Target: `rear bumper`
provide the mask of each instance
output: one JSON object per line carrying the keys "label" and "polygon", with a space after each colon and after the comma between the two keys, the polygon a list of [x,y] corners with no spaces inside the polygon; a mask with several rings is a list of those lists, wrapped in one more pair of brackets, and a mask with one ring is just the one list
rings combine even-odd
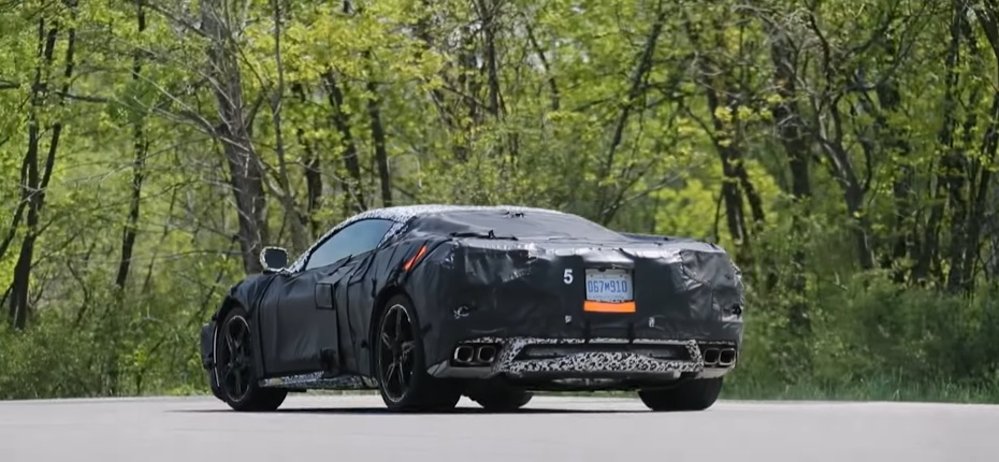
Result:
{"label": "rear bumper", "polygon": [[[489,338],[498,339],[506,351],[521,348],[524,342],[594,342],[600,339],[631,339],[639,341],[678,342],[709,340],[739,344],[742,338],[744,297],[739,273],[723,250],[708,244],[684,242],[611,246],[544,243],[462,242],[440,247],[429,257],[439,265],[424,265],[407,280],[405,290],[412,295],[419,315],[427,364],[448,368],[455,347],[466,340]],[[586,273],[594,269],[624,269],[632,275],[634,306],[627,312],[601,312],[587,309]],[[691,373],[694,366],[678,364],[629,352],[590,352],[571,355],[573,361],[620,364],[629,373]],[[517,359],[499,372],[511,375],[543,373],[526,368],[561,371],[565,366],[550,361]]]}
{"label": "rear bumper", "polygon": [[[736,365],[738,353],[736,342],[699,342],[695,340],[682,340],[599,338],[586,340],[581,338],[495,337],[481,337],[458,343],[452,357],[428,368],[428,374],[442,378],[485,379],[500,377],[516,382],[539,383],[577,383],[576,388],[589,388],[586,383],[596,384],[591,388],[603,388],[609,384],[643,384],[672,382],[684,378],[711,378],[724,376]],[[497,348],[495,356],[489,361],[462,358],[457,352],[458,345],[479,348],[493,346]],[[715,356],[706,365],[704,352],[730,350],[731,354],[723,364],[719,364]]]}

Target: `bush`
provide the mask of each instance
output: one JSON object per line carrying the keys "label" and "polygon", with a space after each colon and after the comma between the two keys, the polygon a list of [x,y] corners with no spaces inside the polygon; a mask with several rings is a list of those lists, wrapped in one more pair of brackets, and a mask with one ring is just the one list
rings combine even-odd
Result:
{"label": "bush", "polygon": [[932,288],[901,288],[879,272],[860,273],[844,284],[817,284],[821,289],[810,289],[812,334],[802,339],[789,335],[779,309],[754,308],[758,300],[748,310],[744,352],[741,363],[729,382],[726,396],[764,398],[827,398],[912,400],[996,401],[999,397],[999,348],[994,340],[999,334],[999,298],[996,290],[983,290],[973,296],[944,294]]}

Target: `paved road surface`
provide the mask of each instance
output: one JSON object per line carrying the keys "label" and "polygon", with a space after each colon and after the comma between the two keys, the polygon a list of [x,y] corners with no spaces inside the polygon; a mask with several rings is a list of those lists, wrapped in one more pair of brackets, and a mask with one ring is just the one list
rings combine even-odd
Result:
{"label": "paved road surface", "polygon": [[721,402],[707,412],[663,414],[647,412],[638,400],[597,398],[536,397],[525,411],[517,414],[485,414],[463,399],[459,410],[450,414],[394,415],[385,412],[377,396],[294,395],[276,414],[238,414],[211,398],[171,398],[0,402],[0,461],[149,461],[288,462],[298,458],[314,461],[472,461],[670,461],[697,460],[750,462],[795,461],[999,461],[999,406],[875,403],[763,402]]}

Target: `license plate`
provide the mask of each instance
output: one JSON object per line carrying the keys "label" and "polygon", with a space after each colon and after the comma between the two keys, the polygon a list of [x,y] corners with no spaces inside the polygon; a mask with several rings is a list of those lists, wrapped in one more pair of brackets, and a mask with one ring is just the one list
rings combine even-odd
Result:
{"label": "license plate", "polygon": [[596,270],[598,269],[586,269],[586,300],[589,301],[605,303],[621,303],[633,301],[633,289],[632,276],[630,271],[618,269]]}

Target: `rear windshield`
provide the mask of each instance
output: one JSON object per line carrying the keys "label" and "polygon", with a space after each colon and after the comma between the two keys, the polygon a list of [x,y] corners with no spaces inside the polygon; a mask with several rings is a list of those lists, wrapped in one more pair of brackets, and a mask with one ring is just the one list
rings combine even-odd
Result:
{"label": "rear windshield", "polygon": [[497,210],[466,210],[445,212],[425,217],[419,221],[418,228],[427,231],[434,231],[444,234],[460,234],[488,236],[491,231],[496,238],[538,239],[551,238],[562,238],[604,240],[620,240],[622,235],[576,215],[542,211]]}

